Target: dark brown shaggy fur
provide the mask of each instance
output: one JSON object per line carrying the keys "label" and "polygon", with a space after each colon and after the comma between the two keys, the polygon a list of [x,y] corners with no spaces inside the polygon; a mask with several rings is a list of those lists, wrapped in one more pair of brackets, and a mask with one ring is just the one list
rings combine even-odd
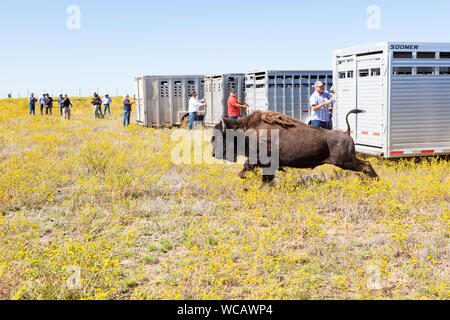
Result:
{"label": "dark brown shaggy fur", "polygon": [[[259,130],[264,129],[268,130],[268,148],[270,151],[270,131],[276,129],[279,131],[279,153],[280,157],[279,162],[280,167],[305,168],[314,168],[326,164],[331,164],[346,170],[350,170],[364,173],[369,177],[374,178],[378,177],[371,165],[370,162],[362,161],[356,158],[354,142],[350,135],[350,127],[348,124],[348,132],[344,133],[317,128],[309,126],[299,121],[282,114],[274,112],[265,112],[257,111],[244,119],[236,121],[225,119],[215,127],[215,134],[221,134],[223,138],[224,150],[236,147],[226,145],[226,130],[242,130],[245,132],[253,128],[260,139]],[[246,172],[252,170],[257,167],[264,167],[259,163],[255,165],[250,165],[247,161],[240,175],[243,179]],[[212,138],[213,150],[213,156],[221,157],[215,153],[216,148],[215,144],[219,139]],[[348,123],[348,117],[352,114],[357,114],[363,112],[359,110],[352,110],[347,116],[347,125]],[[262,181],[268,182],[273,180],[274,176],[265,176]],[[248,158],[248,145],[246,144],[246,155]],[[235,162],[238,155],[235,153]]]}

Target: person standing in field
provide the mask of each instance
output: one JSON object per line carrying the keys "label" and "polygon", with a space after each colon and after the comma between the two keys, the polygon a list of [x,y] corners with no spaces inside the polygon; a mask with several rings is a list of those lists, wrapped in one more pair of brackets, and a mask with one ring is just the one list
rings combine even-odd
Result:
{"label": "person standing in field", "polygon": [[64,118],[70,120],[71,114],[71,107],[73,107],[71,103],[70,99],[69,99],[67,94],[65,94],[63,99],[62,104],[64,111]]}
{"label": "person standing in field", "polygon": [[58,102],[60,110],[60,115],[62,118],[63,114],[63,108],[64,108],[62,103],[64,99],[63,95],[61,94],[60,93],[58,100]]}
{"label": "person standing in field", "polygon": [[312,126],[329,130],[331,129],[330,122],[330,115],[332,99],[332,95],[324,91],[324,85],[321,81],[317,81],[314,86],[316,91],[311,95],[310,99],[310,103],[312,108],[312,119],[311,124]]}
{"label": "person standing in field", "polygon": [[102,102],[104,106],[104,115],[106,115],[106,111],[108,110],[108,114],[111,114],[110,109],[111,103],[112,105],[112,100],[109,96],[109,94],[106,94],[102,101]]}
{"label": "person standing in field", "polygon": [[198,114],[200,107],[201,107],[205,106],[204,99],[202,100],[198,100],[197,97],[197,93],[193,92],[191,97],[189,101],[189,130],[196,129],[197,122],[199,121],[199,117]]}
{"label": "person standing in field", "polygon": [[30,110],[29,114],[32,115],[32,114],[35,115],[35,105],[37,101],[38,100],[34,97],[34,93],[31,93],[30,97],[29,98],[29,104]]}
{"label": "person standing in field", "polygon": [[130,102],[129,96],[127,93],[124,97],[123,104],[124,108],[124,112],[123,127],[128,126],[130,125],[130,121],[131,115],[132,106],[135,102],[135,98],[133,102]]}
{"label": "person standing in field", "polygon": [[43,97],[40,97],[39,101],[40,107],[40,111],[41,115],[43,115],[43,111],[45,106],[46,100],[46,98],[45,93],[41,96]]}
{"label": "person standing in field", "polygon": [[94,95],[92,99],[91,103],[94,107],[94,113],[95,119],[101,118],[102,112],[101,108],[102,102],[100,98],[97,93],[94,93]]}
{"label": "person standing in field", "polygon": [[238,120],[241,115],[241,109],[247,109],[247,107],[245,103],[243,103],[239,102],[236,96],[237,93],[236,90],[232,90],[229,97],[227,105],[228,105],[228,115],[230,120]]}
{"label": "person standing in field", "polygon": [[51,116],[52,114],[53,100],[51,96],[47,93],[46,96],[45,104],[46,108],[46,115],[50,114]]}

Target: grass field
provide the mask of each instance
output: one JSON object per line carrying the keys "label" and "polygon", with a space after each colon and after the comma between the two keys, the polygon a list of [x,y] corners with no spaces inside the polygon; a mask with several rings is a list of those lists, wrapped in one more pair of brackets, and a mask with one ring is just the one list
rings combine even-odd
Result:
{"label": "grass field", "polygon": [[240,165],[174,165],[170,160],[174,143],[169,129],[154,130],[133,125],[122,129],[120,99],[115,99],[110,118],[95,121],[87,99],[74,98],[73,120],[67,121],[56,115],[30,117],[26,100],[0,100],[0,299],[449,299],[450,166],[448,160],[429,158],[422,161],[404,160],[397,161],[369,158],[380,177],[380,181],[369,181],[358,174],[327,166],[312,170],[291,170],[278,174],[275,188],[261,186],[260,175],[249,174],[245,182],[237,177]]}

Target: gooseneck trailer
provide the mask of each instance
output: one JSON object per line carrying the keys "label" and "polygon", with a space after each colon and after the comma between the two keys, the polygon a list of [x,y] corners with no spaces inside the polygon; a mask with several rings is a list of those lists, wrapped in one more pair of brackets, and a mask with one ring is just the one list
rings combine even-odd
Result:
{"label": "gooseneck trailer", "polygon": [[351,109],[362,109],[365,113],[350,117],[351,133],[355,141],[357,152],[390,158],[414,156],[450,154],[450,43],[419,43],[384,42],[334,51],[333,68],[334,84],[336,88],[334,118],[334,129],[345,131],[347,127],[345,117]]}

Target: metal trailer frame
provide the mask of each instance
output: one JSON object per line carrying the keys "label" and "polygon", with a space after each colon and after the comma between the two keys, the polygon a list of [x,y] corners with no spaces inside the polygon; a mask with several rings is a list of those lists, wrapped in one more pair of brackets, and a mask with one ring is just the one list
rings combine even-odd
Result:
{"label": "metal trailer frame", "polygon": [[350,122],[357,152],[389,158],[440,155],[450,154],[450,43],[388,42],[378,43],[337,50],[333,53],[333,81],[336,88],[333,126],[342,132],[346,129],[345,117],[348,111],[355,108],[367,111],[366,113],[350,116]]}
{"label": "metal trailer frame", "polygon": [[[227,104],[230,93],[232,89],[236,89],[238,100],[242,102],[245,100],[245,73],[231,73],[229,74],[217,74],[205,75],[205,102],[207,103],[204,121],[205,125],[211,126],[216,124],[221,121],[222,117],[228,117],[228,108]],[[246,116],[246,111],[242,112],[242,116]]]}
{"label": "metal trailer frame", "polygon": [[326,85],[326,89],[330,90],[332,86],[332,70],[301,70],[295,71],[285,70],[254,70],[246,73],[246,100],[249,106],[249,113],[259,110],[264,111],[274,111],[282,113],[309,124],[311,120],[311,109],[309,99],[315,90],[314,85],[316,81],[320,80]]}
{"label": "metal trailer frame", "polygon": [[[204,93],[204,81],[202,75],[158,76],[140,76],[135,78],[136,102],[136,118],[137,124],[148,127],[155,126],[166,126],[179,125],[185,118],[189,116],[189,100],[193,91],[197,92],[199,99],[203,99]],[[199,112],[200,121],[203,121],[204,109]]]}

